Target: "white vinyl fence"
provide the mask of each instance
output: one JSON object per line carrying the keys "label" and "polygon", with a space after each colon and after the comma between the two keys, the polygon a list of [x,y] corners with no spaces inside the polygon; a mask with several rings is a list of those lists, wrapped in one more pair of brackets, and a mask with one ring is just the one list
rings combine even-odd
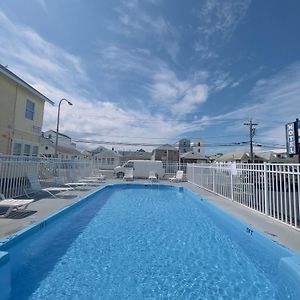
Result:
{"label": "white vinyl fence", "polygon": [[75,174],[77,178],[88,176],[96,171],[97,166],[90,160],[70,160],[54,159],[20,156],[0,156],[0,192],[8,198],[21,196],[25,194],[25,190],[30,192],[30,185],[27,177],[27,173],[36,173],[42,184],[46,186],[55,183],[55,178],[60,176],[66,170],[71,170]]}
{"label": "white vinyl fence", "polygon": [[165,170],[165,176],[163,177],[167,178],[175,176],[178,170],[183,170],[185,175],[186,173],[187,164],[180,163],[171,163],[163,162],[163,167]]}
{"label": "white vinyl fence", "polygon": [[300,229],[300,197],[299,193],[300,187],[300,164],[270,164],[266,163],[262,164],[220,163],[216,164],[188,164],[187,169],[187,181],[229,199],[237,202],[290,225]]}
{"label": "white vinyl fence", "polygon": [[[101,169],[103,169],[101,162],[93,160],[75,160],[59,159],[22,156],[0,155],[0,193],[4,194],[6,198],[18,197],[30,192],[30,184],[27,177],[27,173],[36,173],[43,186],[48,186],[63,182],[65,180],[68,182],[72,181],[95,174]],[[183,170],[186,174],[186,164],[168,163],[164,163],[165,175],[165,179],[174,176],[178,170]],[[68,178],[68,174],[72,173],[72,179]]]}

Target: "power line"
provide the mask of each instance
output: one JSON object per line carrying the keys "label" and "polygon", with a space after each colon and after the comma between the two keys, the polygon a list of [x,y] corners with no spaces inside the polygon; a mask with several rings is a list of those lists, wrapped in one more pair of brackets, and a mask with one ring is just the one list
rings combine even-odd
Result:
{"label": "power line", "polygon": [[[153,143],[137,143],[123,142],[109,141],[87,140],[77,139],[79,140],[75,140],[75,142],[80,143],[90,144],[107,145],[131,146],[135,146],[154,147],[158,147],[162,145],[163,144]],[[243,141],[241,142],[220,143],[209,143],[203,144],[201,145],[205,148],[211,148],[226,147],[230,147],[245,146],[249,144],[249,141]],[[266,148],[275,148],[279,149],[283,148],[283,146],[274,144],[275,145],[268,144],[252,143],[252,146],[254,146]],[[176,146],[175,144],[171,144],[172,146]]]}
{"label": "power line", "polygon": [[[158,147],[162,145],[161,143],[144,143],[142,142],[138,143],[126,142],[112,141],[94,140],[82,139],[78,139],[74,141],[77,143],[97,144],[112,145],[132,146],[143,146]],[[249,142],[244,141],[242,142],[220,143],[212,144],[203,144],[203,147],[224,147],[231,146],[244,145],[248,143]],[[175,144],[171,144],[174,146],[175,146]]]}

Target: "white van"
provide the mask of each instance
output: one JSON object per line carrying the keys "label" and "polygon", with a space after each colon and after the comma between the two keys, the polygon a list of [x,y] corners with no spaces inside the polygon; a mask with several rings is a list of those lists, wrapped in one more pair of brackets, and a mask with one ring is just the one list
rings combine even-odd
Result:
{"label": "white van", "polygon": [[125,170],[130,168],[133,169],[133,174],[134,178],[148,178],[149,176],[150,171],[152,171],[159,177],[157,178],[161,178],[164,176],[165,172],[162,161],[142,160],[129,160],[122,166],[117,166],[114,170],[117,177],[117,178],[121,178],[125,175]]}

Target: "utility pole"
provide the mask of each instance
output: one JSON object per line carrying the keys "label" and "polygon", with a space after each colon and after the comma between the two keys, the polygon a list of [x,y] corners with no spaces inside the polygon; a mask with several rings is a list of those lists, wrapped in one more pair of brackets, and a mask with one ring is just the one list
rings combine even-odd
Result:
{"label": "utility pole", "polygon": [[257,123],[253,123],[251,118],[250,121],[246,123],[244,123],[244,125],[249,126],[249,134],[250,150],[250,160],[252,164],[253,162],[253,138],[255,134],[255,126],[259,125]]}

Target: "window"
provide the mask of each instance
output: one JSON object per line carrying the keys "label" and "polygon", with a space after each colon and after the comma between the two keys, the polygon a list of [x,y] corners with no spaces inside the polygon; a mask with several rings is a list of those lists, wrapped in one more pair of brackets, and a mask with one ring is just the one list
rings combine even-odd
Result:
{"label": "window", "polygon": [[24,155],[26,156],[30,156],[31,146],[27,144],[25,144],[24,147]]}
{"label": "window", "polygon": [[33,120],[34,118],[35,103],[29,100],[27,100],[26,103],[25,118],[30,119],[28,120]]}
{"label": "window", "polygon": [[134,163],[133,162],[129,162],[125,165],[123,166],[126,168],[133,168],[134,167]]}
{"label": "window", "polygon": [[38,152],[39,148],[38,146],[33,146],[32,151],[32,156],[38,156]]}
{"label": "window", "polygon": [[198,153],[200,153],[200,149],[198,149]]}
{"label": "window", "polygon": [[16,141],[13,145],[13,155],[19,155],[20,157],[21,153],[22,145],[21,143],[16,143]]}

